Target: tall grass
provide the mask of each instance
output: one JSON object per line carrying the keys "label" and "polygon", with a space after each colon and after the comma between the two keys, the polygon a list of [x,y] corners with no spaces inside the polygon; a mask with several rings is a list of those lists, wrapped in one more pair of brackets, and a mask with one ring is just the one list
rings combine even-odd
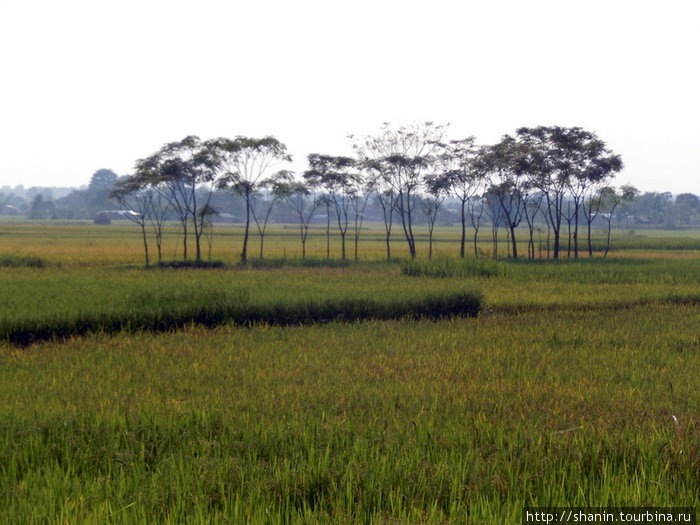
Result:
{"label": "tall grass", "polygon": [[[293,273],[246,270],[203,270],[192,273],[188,270],[86,270],[71,272],[55,269],[35,271],[20,268],[0,275],[4,293],[0,306],[0,339],[21,345],[54,338],[65,338],[93,332],[144,331],[166,331],[193,323],[211,327],[226,323],[245,325],[264,323],[284,325],[325,322],[338,319],[349,321],[369,319],[421,318],[432,319],[455,316],[476,316],[481,308],[481,296],[470,286],[453,287],[450,283],[438,287],[405,279],[385,279],[380,276],[343,274],[332,269],[324,275],[301,268]],[[32,295],[25,293],[31,287]]]}
{"label": "tall grass", "polygon": [[2,370],[0,421],[0,521],[12,522],[48,521],[138,523],[519,523],[523,506],[571,506],[696,505],[700,475],[696,375],[698,363],[697,306],[655,306],[610,312],[592,312],[584,319],[574,312],[536,313],[427,323],[411,321],[332,323],[326,326],[189,329],[176,333],[86,337],[60,345],[48,344],[26,351],[0,352]]}
{"label": "tall grass", "polygon": [[515,282],[526,281],[559,281],[564,283],[617,284],[674,284],[685,283],[700,287],[700,265],[697,260],[672,259],[590,258],[571,260],[501,260],[469,258],[463,259],[452,258],[448,259],[404,261],[401,266],[401,271],[404,275],[452,278],[483,277],[506,278]]}
{"label": "tall grass", "polygon": [[[217,268],[143,268],[133,230],[45,227],[0,234],[0,249],[20,257],[39,257],[45,265],[10,264],[0,267],[0,324],[37,334],[42,323],[67,323],[74,337],[51,339],[23,349],[0,340],[0,523],[334,523],[396,524],[520,523],[523,506],[698,506],[700,466],[697,371],[700,367],[698,254],[665,251],[590,261],[529,262],[454,260],[380,262],[383,247],[377,239],[373,260],[338,264],[323,258],[321,234],[309,263],[293,258],[291,230],[270,246],[269,260],[245,266],[235,264],[235,228],[220,234],[232,253],[228,266]],[[476,298],[483,291],[479,318],[455,317],[426,321],[417,312]],[[245,329],[234,322],[232,312],[260,312],[284,323],[244,321]],[[355,320],[369,310],[394,312],[403,307],[401,318]],[[297,323],[311,312],[323,321]]]}

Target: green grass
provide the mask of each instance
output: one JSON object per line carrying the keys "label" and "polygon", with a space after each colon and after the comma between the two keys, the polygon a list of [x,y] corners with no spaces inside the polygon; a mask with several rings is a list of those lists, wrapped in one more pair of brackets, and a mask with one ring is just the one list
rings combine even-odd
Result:
{"label": "green grass", "polygon": [[[0,247],[13,263],[0,265],[0,324],[7,330],[24,324],[36,343],[24,348],[0,340],[0,523],[337,523],[396,524],[520,523],[523,506],[697,506],[700,489],[700,428],[697,371],[700,367],[700,268],[697,251],[618,251],[614,258],[527,262],[452,259],[383,261],[380,236],[364,246],[373,255],[356,263],[324,258],[322,235],[306,261],[292,257],[288,245],[270,243],[270,257],[240,266],[233,255],[219,268],[143,268],[133,230],[53,225],[0,234]],[[416,303],[434,312],[432,300],[482,296],[479,316],[427,320],[416,314]],[[36,326],[56,321],[72,327],[64,335],[41,343]],[[285,323],[236,321],[231,312],[266,310]],[[410,305],[395,319],[356,319],[372,308],[393,311]],[[322,322],[295,317],[319,309]],[[346,307],[341,321],[324,309]],[[148,319],[170,319],[151,332]],[[218,322],[197,317],[204,312]]]}
{"label": "green grass", "polygon": [[[117,264],[144,264],[143,246],[139,228],[125,221],[116,221],[110,226],[96,226],[82,222],[31,221],[9,222],[5,216],[0,222],[0,253],[41,257],[46,263],[70,268],[99,265],[110,266]],[[612,234],[611,255],[631,254],[652,250],[669,254],[700,251],[700,230],[615,230]],[[301,247],[296,226],[273,224],[270,228],[265,241],[265,258],[301,260]],[[244,230],[241,224],[216,224],[211,258],[229,263],[239,262]],[[359,243],[359,259],[366,261],[383,260],[386,256],[383,223],[365,223]],[[460,231],[457,226],[437,228],[435,234],[434,255],[440,257],[456,257],[459,252]],[[182,260],[182,236],[176,224],[170,224],[164,232],[163,255],[165,261]],[[310,231],[307,252],[309,259],[326,259],[325,226],[315,224]],[[395,228],[391,243],[393,257],[408,258],[407,248],[399,228]],[[416,232],[418,258],[426,258],[428,251],[427,232],[419,227]],[[491,239],[489,229],[482,229],[479,238],[479,249],[484,253],[491,254]],[[331,246],[331,259],[340,259],[340,237],[332,231]],[[535,249],[538,257],[547,257],[545,236],[535,239]],[[605,231],[595,230],[593,239],[598,250],[604,247]],[[520,253],[526,253],[527,234],[522,228],[518,233]],[[503,231],[500,237],[500,256],[507,257],[508,244]],[[250,258],[258,255],[258,237],[253,235],[250,242]],[[155,242],[151,238],[151,257],[155,263]],[[566,239],[562,237],[562,256],[566,258]],[[472,254],[472,246],[470,242],[467,246],[468,253]],[[206,242],[204,258],[209,258]],[[586,252],[582,243],[582,256]]]}
{"label": "green grass", "polygon": [[70,271],[55,268],[39,270],[13,268],[0,275],[4,292],[0,302],[0,338],[15,344],[25,345],[36,341],[74,336],[92,332],[143,331],[165,331],[192,323],[213,326],[226,323],[245,325],[264,323],[283,325],[322,322],[338,319],[349,321],[364,319],[423,318],[431,319],[454,316],[475,316],[481,308],[481,295],[470,285],[455,286],[446,282],[439,286],[402,277],[388,280],[380,274],[339,272],[331,269],[321,273],[303,268],[289,272],[276,271],[180,269],[176,270],[110,269],[99,268]]}
{"label": "green grass", "polygon": [[557,281],[569,283],[592,284],[689,284],[700,286],[700,264],[683,259],[582,258],[575,260],[566,259],[558,260],[501,260],[468,258],[464,259],[446,258],[435,260],[421,260],[405,261],[400,268],[404,275],[454,278],[483,277],[506,278],[511,281],[521,282],[530,281]]}
{"label": "green grass", "polygon": [[0,464],[0,517],[10,522],[51,517],[79,523],[102,521],[121,523],[183,522],[344,523],[518,523],[523,505],[577,506],[696,505],[699,478],[697,393],[698,335],[690,329],[698,318],[697,307],[660,306],[591,314],[584,320],[576,312],[537,313],[429,323],[410,321],[335,323],[326,326],[190,329],[174,334],[98,336],[2,354],[3,369]]}

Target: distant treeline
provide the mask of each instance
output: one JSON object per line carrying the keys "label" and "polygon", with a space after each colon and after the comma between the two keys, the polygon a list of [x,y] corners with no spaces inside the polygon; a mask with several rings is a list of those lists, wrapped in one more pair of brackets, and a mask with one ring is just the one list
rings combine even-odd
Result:
{"label": "distant treeline", "polygon": [[193,135],[166,145],[149,157],[136,162],[134,174],[121,177],[105,168],[94,173],[88,187],[56,199],[38,192],[29,201],[5,192],[0,197],[0,210],[34,218],[89,219],[105,223],[121,216],[141,226],[147,265],[150,261],[149,242],[155,242],[160,261],[162,231],[168,221],[180,222],[185,258],[192,255],[187,243],[194,244],[194,259],[201,260],[203,239],[208,239],[217,220],[246,224],[241,256],[247,260],[250,231],[254,225],[260,240],[259,257],[264,256],[264,237],[269,223],[298,223],[303,255],[311,223],[325,223],[329,256],[331,231],[341,237],[342,259],[348,258],[347,241],[354,247],[354,258],[358,257],[358,243],[364,221],[376,221],[385,225],[387,257],[391,257],[391,232],[401,232],[412,258],[416,256],[414,227],[427,228],[430,257],[435,225],[458,224],[462,229],[460,253],[463,258],[470,242],[476,255],[479,230],[489,230],[493,243],[493,256],[497,258],[499,237],[505,235],[509,244],[509,256],[516,259],[521,255],[515,229],[528,231],[527,257],[535,258],[534,237],[546,233],[548,249],[556,259],[564,248],[578,258],[580,250],[592,255],[591,229],[604,226],[608,231],[607,254],[612,224],[682,227],[700,224],[700,201],[695,194],[640,193],[632,186],[615,187],[611,181],[623,166],[621,157],[613,153],[594,133],[578,128],[550,127],[522,128],[493,145],[477,145],[473,137],[457,140],[447,139],[445,126],[428,123],[396,128],[386,124],[377,135],[353,140],[354,156],[308,155],[308,169],[299,176],[283,168],[291,159],[284,144],[272,137],[201,140]]}

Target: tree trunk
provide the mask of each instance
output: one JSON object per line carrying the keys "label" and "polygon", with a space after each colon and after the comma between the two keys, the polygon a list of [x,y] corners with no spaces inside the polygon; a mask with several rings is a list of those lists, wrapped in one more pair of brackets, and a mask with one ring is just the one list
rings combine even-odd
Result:
{"label": "tree trunk", "polygon": [[412,217],[410,201],[410,197],[409,196],[408,211],[407,216],[408,230],[407,234],[409,246],[410,254],[412,259],[415,259],[416,257],[415,239],[412,228]]}
{"label": "tree trunk", "polygon": [[611,216],[608,220],[608,225],[607,238],[606,247],[604,253],[604,258],[606,258],[609,250],[611,237],[611,227],[612,213]]}
{"label": "tree trunk", "polygon": [[245,195],[246,207],[246,219],[244,235],[243,246],[242,250],[241,257],[243,263],[247,262],[247,250],[249,234],[250,218],[250,188],[246,187]]}
{"label": "tree trunk", "polygon": [[354,220],[354,259],[358,261],[358,250],[360,230],[359,218],[356,212]]}
{"label": "tree trunk", "polygon": [[495,260],[499,259],[498,258],[498,225],[497,220],[494,225],[492,227],[492,233],[493,251],[492,258]]}
{"label": "tree trunk", "polygon": [[415,259],[416,255],[414,241],[411,224],[411,219],[410,206],[408,203],[408,199],[406,199],[406,203],[404,203],[404,196],[400,194],[399,198],[401,204],[399,210],[401,217],[404,233],[409,249],[411,259]]}
{"label": "tree trunk", "polygon": [[478,258],[478,235],[478,231],[476,228],[475,231],[473,241],[474,252],[475,258]]}
{"label": "tree trunk", "polygon": [[460,256],[463,260],[465,257],[466,229],[466,222],[465,209],[466,201],[462,199],[461,204],[461,224],[462,232],[461,230],[460,252]]}
{"label": "tree trunk", "polygon": [[145,223],[141,225],[143,238],[145,254],[146,266],[150,266],[149,254],[147,238],[147,235],[145,227]]}
{"label": "tree trunk", "polygon": [[326,232],[327,242],[327,259],[330,259],[330,202],[326,200],[327,218],[327,228]]}
{"label": "tree trunk", "polygon": [[511,223],[510,228],[511,235],[510,233],[511,240],[512,250],[512,256],[514,260],[518,260],[517,243],[515,235],[515,228]]}
{"label": "tree trunk", "polygon": [[188,230],[185,222],[183,225],[183,260],[187,262],[188,254],[188,245],[187,247]]}
{"label": "tree trunk", "polygon": [[577,259],[579,258],[578,239],[578,235],[579,221],[578,217],[580,206],[575,206],[575,215],[574,238],[574,258]]}

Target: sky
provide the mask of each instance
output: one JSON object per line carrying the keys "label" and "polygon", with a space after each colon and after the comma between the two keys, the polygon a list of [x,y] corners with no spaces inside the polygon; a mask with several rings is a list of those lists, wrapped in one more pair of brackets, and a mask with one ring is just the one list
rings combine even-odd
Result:
{"label": "sky", "polygon": [[360,137],[378,133],[383,122],[401,125],[426,121],[449,124],[449,138],[476,137],[479,144],[491,144],[520,127],[543,125],[579,126],[596,133],[626,164],[614,182],[634,185],[642,191],[700,192],[700,33],[698,0],[460,0],[270,0],[266,1],[214,0],[0,0],[0,186],[80,186],[88,184],[92,173],[102,168],[129,175],[136,161],[157,151],[163,144],[193,134],[203,138],[274,135],[296,159],[292,168],[303,172],[308,153],[352,154],[348,133]]}

